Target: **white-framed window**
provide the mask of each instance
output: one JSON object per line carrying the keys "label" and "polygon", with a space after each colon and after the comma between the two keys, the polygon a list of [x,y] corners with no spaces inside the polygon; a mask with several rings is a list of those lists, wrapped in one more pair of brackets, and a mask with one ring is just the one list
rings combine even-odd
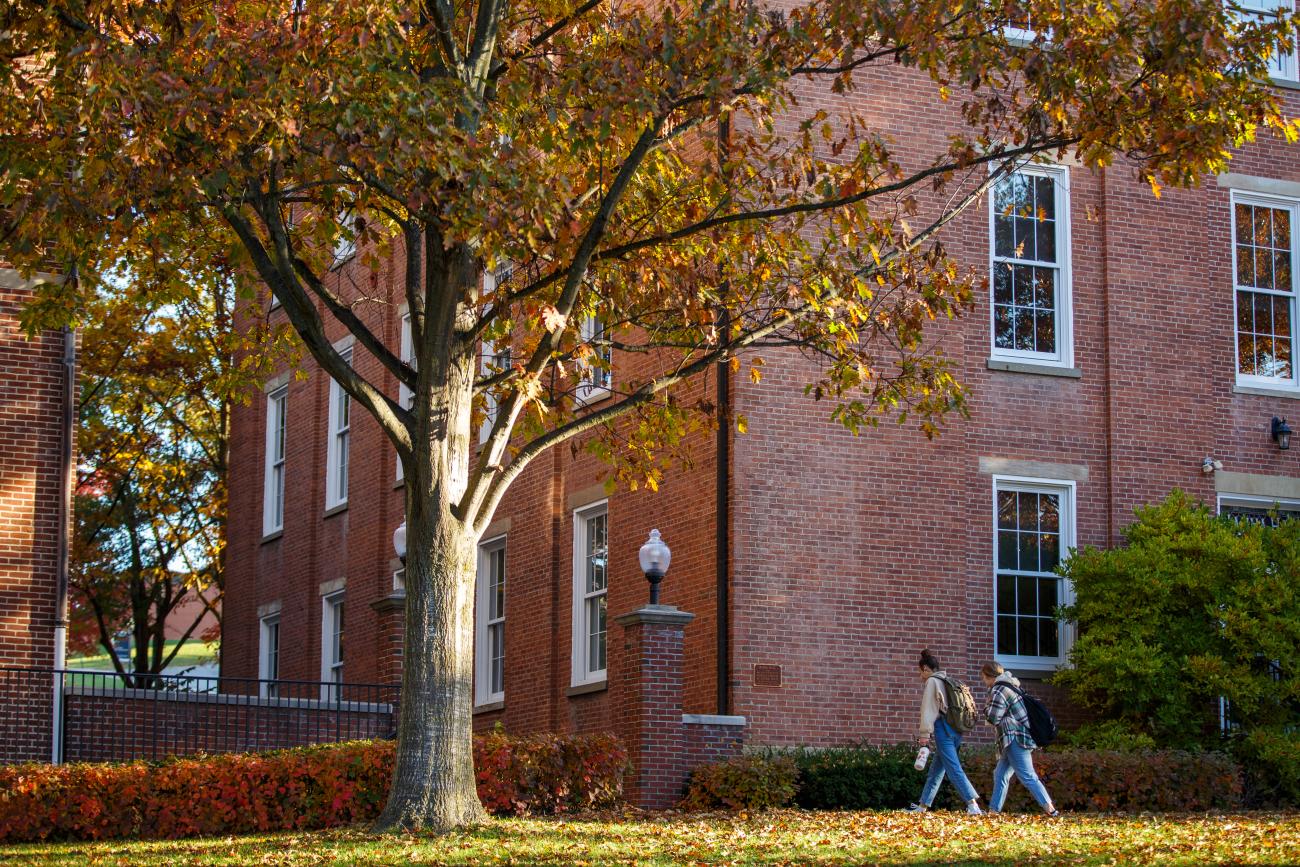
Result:
{"label": "white-framed window", "polygon": [[1008,41],[1019,44],[1027,45],[1033,42],[1037,36],[1037,31],[1033,25],[1033,18],[1026,2],[1022,0],[1000,0],[1000,7],[1003,19],[1007,22],[1002,28],[1002,33]]}
{"label": "white-framed window", "polygon": [[582,342],[593,344],[593,354],[589,362],[584,362],[582,376],[576,393],[579,401],[583,403],[590,403],[604,398],[610,395],[612,387],[612,348],[606,341],[608,337],[607,322],[596,316],[588,316],[581,322],[580,335]]}
{"label": "white-framed window", "polygon": [[1218,513],[1246,523],[1255,523],[1276,526],[1280,521],[1300,519],[1300,500],[1227,494],[1220,494],[1217,501]]}
{"label": "white-framed window", "polygon": [[393,572],[392,579],[392,587],[394,592],[398,592],[405,593],[406,588],[405,579],[405,566],[402,566]]}
{"label": "white-framed window", "polygon": [[333,249],[333,261],[330,269],[338,268],[352,258],[357,253],[357,236],[358,218],[355,210],[350,208],[339,214],[338,220],[340,232],[335,241]]}
{"label": "white-framed window", "polygon": [[285,500],[287,385],[269,392],[267,397],[264,484],[264,511],[263,534],[268,535],[283,530]]}
{"label": "white-framed window", "polygon": [[[329,413],[329,438],[327,446],[327,471],[325,509],[329,510],[344,505],[348,499],[348,484],[350,441],[350,396],[337,381],[332,380],[330,388]],[[345,363],[352,365],[352,347],[345,347],[339,351]]]}
{"label": "white-framed window", "polygon": [[279,677],[280,635],[280,617],[278,613],[260,619],[259,663],[260,695],[264,698],[277,698],[279,693],[277,681]]}
{"label": "white-framed window", "polygon": [[1232,251],[1237,357],[1237,383],[1294,389],[1300,387],[1295,364],[1295,328],[1300,248],[1296,241],[1300,203],[1293,199],[1232,191]]}
{"label": "white-framed window", "polygon": [[[414,369],[415,363],[415,357],[411,316],[409,312],[404,312],[401,317],[400,332],[400,359]],[[414,404],[414,392],[403,383],[399,383],[399,403],[405,409],[410,410]],[[395,477],[399,482],[404,479],[404,468],[399,454],[395,459],[396,464]]]}
{"label": "white-framed window", "polygon": [[[1278,45],[1268,64],[1268,73],[1271,79],[1294,82],[1300,81],[1300,46],[1293,42]],[[1284,16],[1293,14],[1296,10],[1295,0],[1224,0],[1227,4],[1243,17],[1270,19],[1280,12]]]}
{"label": "white-framed window", "polygon": [[1058,565],[1075,546],[1075,482],[1014,477],[994,477],[994,576],[995,658],[1009,668],[1038,671],[1055,669],[1066,661],[1072,628],[1057,618],[1057,607],[1071,603],[1074,595],[1066,580],[1055,573]]}
{"label": "white-framed window", "polygon": [[322,597],[322,621],[321,664],[322,700],[329,701],[341,700],[342,696],[338,686],[344,682],[344,630],[345,592],[338,592]]}
{"label": "white-framed window", "polygon": [[[481,342],[479,369],[479,376],[489,376],[509,368],[511,355],[509,346],[499,347],[492,341],[486,339]],[[490,391],[484,394],[484,413],[479,432],[479,443],[486,442],[496,421],[498,409],[498,400],[495,394]],[[493,270],[486,270],[483,277],[484,297],[489,296],[512,278],[514,270],[513,265],[506,265]]]}
{"label": "white-framed window", "polygon": [[1070,255],[1070,180],[1067,166],[1025,166],[997,182],[990,199],[990,278],[991,354],[994,358],[1066,367],[1073,365],[1072,324],[1072,297]]}
{"label": "white-framed window", "polygon": [[477,599],[475,625],[475,704],[482,705],[504,700],[504,649],[505,627],[506,553],[506,536],[500,536],[484,542],[479,546],[477,576]]}
{"label": "white-framed window", "polygon": [[605,681],[607,664],[607,643],[608,511],[607,500],[574,511],[572,685],[576,686]]}

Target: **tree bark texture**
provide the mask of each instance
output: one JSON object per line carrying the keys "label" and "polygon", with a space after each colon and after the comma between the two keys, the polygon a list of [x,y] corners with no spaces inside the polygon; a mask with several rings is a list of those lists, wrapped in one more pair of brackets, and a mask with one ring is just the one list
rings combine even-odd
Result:
{"label": "tree bark texture", "polygon": [[[477,794],[472,750],[473,628],[477,541],[471,522],[455,514],[455,507],[466,491],[471,450],[471,411],[477,359],[474,342],[461,340],[457,327],[466,310],[450,303],[442,309],[430,304],[423,338],[431,343],[419,357],[428,363],[420,369],[412,415],[413,453],[405,468],[405,504],[407,528],[406,603],[402,687],[398,719],[398,748],[390,799],[376,826],[381,830],[447,830],[481,821],[485,814]],[[444,285],[455,285],[471,273],[451,256],[452,264],[443,277]]]}

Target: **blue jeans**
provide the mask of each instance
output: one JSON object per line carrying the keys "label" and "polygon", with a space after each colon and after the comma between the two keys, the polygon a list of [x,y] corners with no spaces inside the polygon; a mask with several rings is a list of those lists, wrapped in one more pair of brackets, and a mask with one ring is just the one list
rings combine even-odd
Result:
{"label": "blue jeans", "polygon": [[920,803],[928,808],[932,805],[946,774],[964,802],[968,803],[979,796],[961,766],[958,750],[961,744],[961,736],[940,717],[935,724],[934,737],[936,746],[922,794]]}
{"label": "blue jeans", "polygon": [[1032,761],[1032,751],[1012,742],[1006,748],[1000,757],[995,769],[992,794],[989,803],[989,809],[993,811],[1001,811],[1005,801],[1010,781],[1013,775],[1018,777],[1033,798],[1045,809],[1051,800],[1043,784],[1034,769]]}

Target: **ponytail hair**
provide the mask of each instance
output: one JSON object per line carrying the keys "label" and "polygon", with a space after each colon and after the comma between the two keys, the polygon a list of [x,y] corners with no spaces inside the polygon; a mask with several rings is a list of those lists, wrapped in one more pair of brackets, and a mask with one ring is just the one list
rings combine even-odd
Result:
{"label": "ponytail hair", "polygon": [[992,678],[996,678],[1005,672],[1004,666],[994,661],[990,661],[983,664],[981,671],[983,675]]}
{"label": "ponytail hair", "polygon": [[937,659],[928,648],[921,650],[918,667],[927,668],[932,671],[939,671],[942,667]]}

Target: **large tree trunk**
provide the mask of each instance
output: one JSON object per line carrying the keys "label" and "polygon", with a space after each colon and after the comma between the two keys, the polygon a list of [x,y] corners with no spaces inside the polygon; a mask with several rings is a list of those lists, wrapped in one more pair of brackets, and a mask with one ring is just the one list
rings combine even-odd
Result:
{"label": "large tree trunk", "polygon": [[[420,358],[419,385],[413,410],[412,459],[404,464],[407,535],[406,580],[406,616],[396,764],[389,801],[376,826],[381,830],[414,829],[448,830],[481,821],[485,814],[477,795],[472,748],[473,630],[477,537],[469,524],[455,515],[452,508],[466,492],[471,452],[470,424],[474,376],[477,370],[475,346],[457,339],[436,341],[431,336],[427,351]],[[440,319],[446,333],[453,331],[461,310],[451,307],[430,314],[431,323]],[[459,272],[444,275],[446,281],[472,279],[464,257]]]}
{"label": "large tree trunk", "polygon": [[452,516],[431,510],[409,491],[407,497],[408,551],[406,565],[407,598],[402,686],[399,711],[397,759],[389,801],[376,826],[381,830],[449,829],[477,822],[485,815],[477,794],[472,751],[473,613],[475,570],[475,541],[466,528]]}

